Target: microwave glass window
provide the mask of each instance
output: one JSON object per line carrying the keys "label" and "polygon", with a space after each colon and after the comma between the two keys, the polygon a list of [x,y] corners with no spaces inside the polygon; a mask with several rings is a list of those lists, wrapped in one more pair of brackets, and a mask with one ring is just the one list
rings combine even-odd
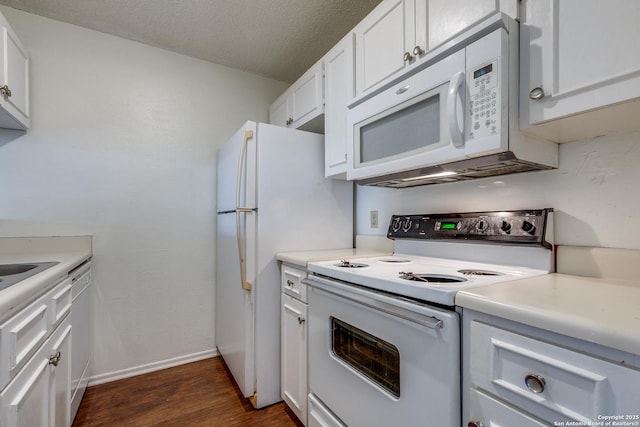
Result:
{"label": "microwave glass window", "polygon": [[435,95],[403,108],[360,127],[360,153],[359,164],[372,162],[417,150],[421,150],[431,146],[439,145],[441,140],[440,117],[441,105],[440,94],[436,93]]}
{"label": "microwave glass window", "polygon": [[335,356],[397,398],[400,398],[400,356],[397,347],[377,337],[331,316],[332,350]]}

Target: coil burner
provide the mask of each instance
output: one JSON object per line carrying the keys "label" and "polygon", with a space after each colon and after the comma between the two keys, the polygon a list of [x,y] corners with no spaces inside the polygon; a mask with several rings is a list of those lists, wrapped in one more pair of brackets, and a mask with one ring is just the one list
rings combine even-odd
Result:
{"label": "coil burner", "polygon": [[457,272],[461,273],[466,276],[500,276],[504,274],[499,272],[493,271],[485,270],[463,269]]}
{"label": "coil burner", "polygon": [[434,274],[415,274],[411,272],[399,272],[399,278],[406,280],[424,282],[437,284],[440,283],[455,283],[464,282],[468,280],[461,277],[442,275]]}
{"label": "coil burner", "polygon": [[335,266],[345,268],[357,268],[368,267],[368,265],[363,263],[352,263],[348,260],[347,260],[342,259],[339,263],[334,264]]}

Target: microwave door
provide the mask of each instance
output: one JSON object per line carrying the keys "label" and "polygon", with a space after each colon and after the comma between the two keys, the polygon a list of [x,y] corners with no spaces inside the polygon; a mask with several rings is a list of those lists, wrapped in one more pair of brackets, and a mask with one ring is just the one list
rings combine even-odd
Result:
{"label": "microwave door", "polygon": [[464,50],[419,72],[351,109],[348,114],[350,145],[348,149],[348,179],[360,179],[403,171],[464,158],[464,122],[463,115],[466,89],[464,67]]}

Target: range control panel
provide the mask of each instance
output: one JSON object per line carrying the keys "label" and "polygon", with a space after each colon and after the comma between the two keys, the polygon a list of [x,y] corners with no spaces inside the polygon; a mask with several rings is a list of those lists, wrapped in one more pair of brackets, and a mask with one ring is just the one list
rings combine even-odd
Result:
{"label": "range control panel", "polygon": [[437,214],[407,215],[393,215],[389,225],[387,237],[394,239],[449,240],[504,244],[524,244],[551,247],[545,238],[548,219],[552,209],[504,211],[486,212]]}

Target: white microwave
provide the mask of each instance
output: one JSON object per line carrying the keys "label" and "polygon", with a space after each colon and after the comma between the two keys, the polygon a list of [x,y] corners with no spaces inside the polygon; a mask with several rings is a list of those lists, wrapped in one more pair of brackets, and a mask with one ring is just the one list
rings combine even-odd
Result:
{"label": "white microwave", "polygon": [[497,14],[427,54],[420,64],[401,76],[389,82],[374,92],[363,96],[350,105],[347,115],[347,178],[360,184],[393,187],[406,187],[463,180],[510,173],[557,168],[557,144],[548,141],[532,140],[519,132],[517,116],[518,98],[518,23],[505,15]]}

